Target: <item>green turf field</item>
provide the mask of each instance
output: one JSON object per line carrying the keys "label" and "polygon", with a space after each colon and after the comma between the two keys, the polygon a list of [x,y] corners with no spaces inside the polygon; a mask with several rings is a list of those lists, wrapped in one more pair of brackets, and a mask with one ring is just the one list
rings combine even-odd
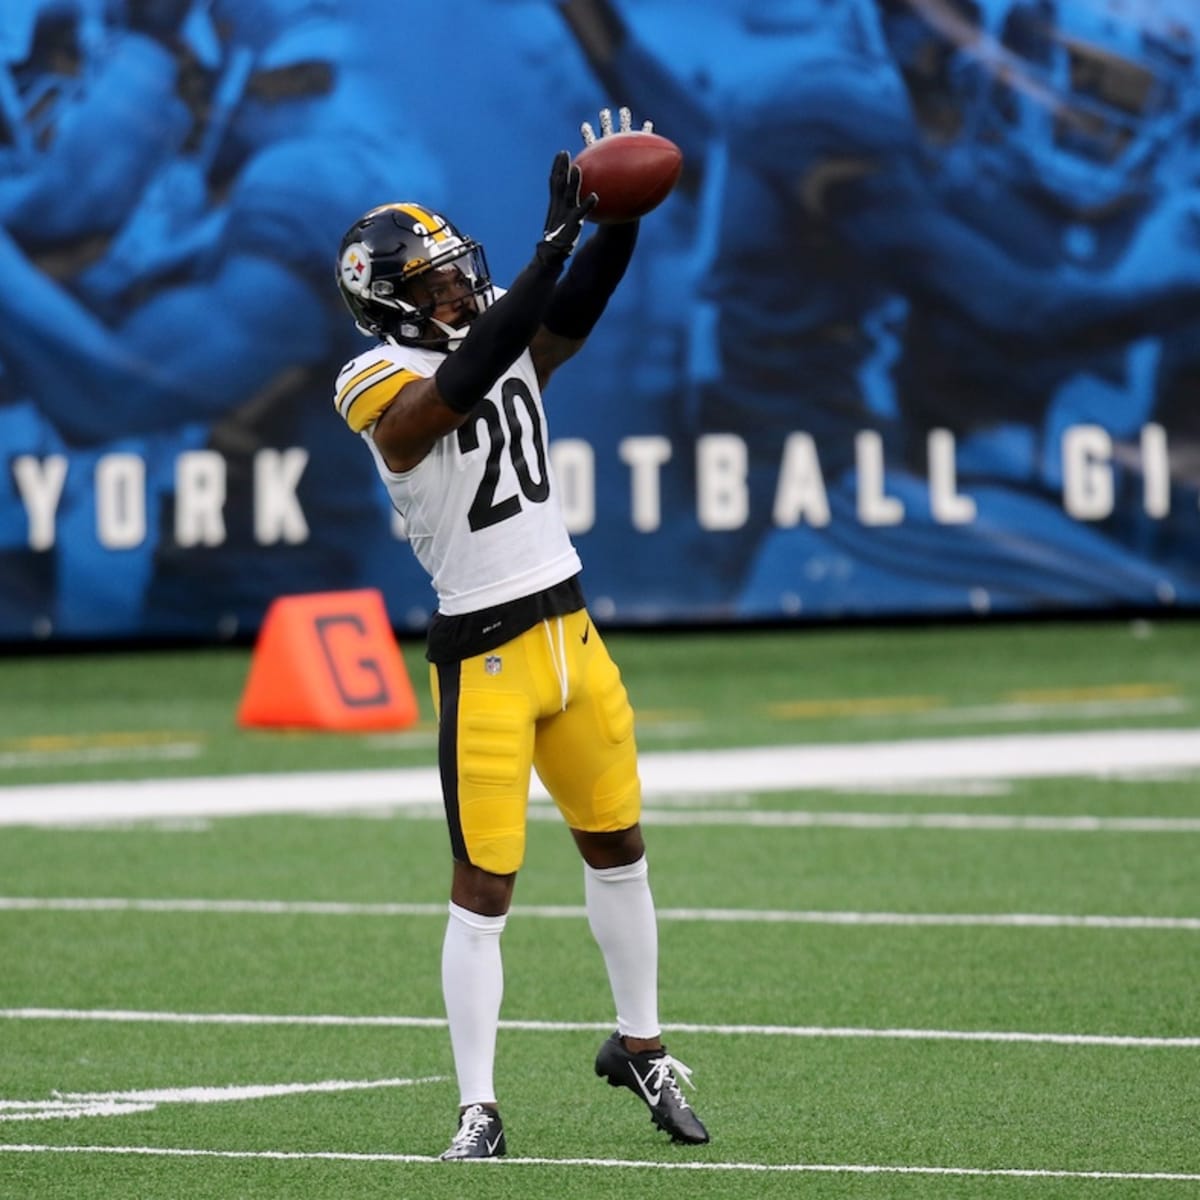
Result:
{"label": "green turf field", "polygon": [[[1200,1196],[1200,722],[1200,625],[1179,621],[610,636],[640,718],[652,881],[660,911],[662,1012],[671,1051],[694,1070],[693,1102],[714,1135],[706,1148],[671,1147],[629,1093],[604,1087],[590,1063],[612,1020],[601,961],[586,929],[579,862],[549,803],[534,796],[528,859],[505,938],[506,990],[498,1075],[510,1157],[487,1165],[433,1162],[454,1131],[456,1099],[438,980],[449,858],[435,802],[355,805],[354,772],[431,766],[431,713],[419,646],[404,647],[423,715],[411,732],[354,736],[237,730],[232,719],[249,664],[246,650],[3,658],[0,672],[0,1198],[465,1198],[885,1197],[984,1200]],[[93,819],[47,824],[57,786],[104,780],[160,781],[95,793]],[[246,797],[246,814],[219,818],[175,810],[187,776],[224,777],[211,795]],[[302,781],[330,784],[330,811],[255,813],[257,801],[297,794]],[[106,823],[106,804],[139,787],[160,803],[152,818]],[[886,779],[838,785],[883,754]],[[830,777],[817,788],[803,774],[825,763]]]}

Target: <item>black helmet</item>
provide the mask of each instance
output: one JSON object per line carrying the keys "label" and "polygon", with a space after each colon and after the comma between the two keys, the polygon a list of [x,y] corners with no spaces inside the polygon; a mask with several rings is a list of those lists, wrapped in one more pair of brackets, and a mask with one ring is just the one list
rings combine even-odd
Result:
{"label": "black helmet", "polygon": [[400,202],[375,207],[353,224],[342,238],[337,265],[338,287],[360,330],[369,336],[436,348],[445,348],[457,331],[431,317],[435,304],[418,305],[409,301],[410,282],[428,272],[454,268],[461,273],[478,312],[491,300],[491,282],[482,245],[461,234],[446,218],[415,203]]}

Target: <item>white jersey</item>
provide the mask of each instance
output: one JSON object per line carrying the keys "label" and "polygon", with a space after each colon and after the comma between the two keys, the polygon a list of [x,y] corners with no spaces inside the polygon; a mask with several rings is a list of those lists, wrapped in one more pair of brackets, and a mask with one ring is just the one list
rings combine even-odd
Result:
{"label": "white jersey", "polygon": [[392,343],[381,343],[347,363],[338,376],[334,400],[340,414],[365,439],[394,506],[403,518],[411,547],[432,580],[442,614],[455,617],[537,593],[578,573],[582,565],[565,526],[549,463],[547,428],[536,374],[528,350],[521,354],[459,429],[443,437],[417,466],[400,474],[389,470],[370,434],[398,380],[432,376],[446,356],[440,352]]}

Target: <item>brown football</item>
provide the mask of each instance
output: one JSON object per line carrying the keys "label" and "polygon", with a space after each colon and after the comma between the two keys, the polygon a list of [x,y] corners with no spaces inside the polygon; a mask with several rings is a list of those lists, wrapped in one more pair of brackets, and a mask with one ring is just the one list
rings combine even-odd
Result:
{"label": "brown football", "polygon": [[683,156],[678,146],[669,139],[653,132],[627,131],[602,137],[584,147],[574,159],[581,172],[581,197],[595,191],[599,199],[588,219],[598,223],[621,223],[639,218],[661,204],[674,187],[682,170]]}

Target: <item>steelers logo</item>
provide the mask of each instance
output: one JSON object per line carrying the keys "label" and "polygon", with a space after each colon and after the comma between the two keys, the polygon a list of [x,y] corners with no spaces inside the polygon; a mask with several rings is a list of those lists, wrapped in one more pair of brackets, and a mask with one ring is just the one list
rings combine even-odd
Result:
{"label": "steelers logo", "polygon": [[366,295],[371,277],[371,262],[368,248],[361,243],[353,243],[344,250],[340,262],[340,277],[343,287],[353,295]]}

